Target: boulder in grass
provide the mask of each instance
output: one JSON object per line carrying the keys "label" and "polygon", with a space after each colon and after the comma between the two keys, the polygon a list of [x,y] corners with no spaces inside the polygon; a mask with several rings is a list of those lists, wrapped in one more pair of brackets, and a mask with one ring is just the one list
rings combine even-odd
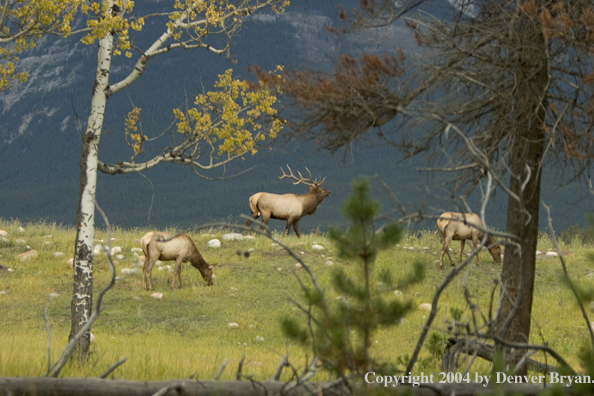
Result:
{"label": "boulder in grass", "polygon": [[3,230],[0,229],[0,237],[8,237],[9,235],[7,231]]}
{"label": "boulder in grass", "polygon": [[207,247],[214,248],[220,248],[221,246],[221,242],[217,239],[213,239],[209,241],[208,240]]}
{"label": "boulder in grass", "polygon": [[16,256],[16,258],[22,262],[29,261],[33,259],[38,257],[38,252],[35,250],[29,250],[29,251],[22,253]]}
{"label": "boulder in grass", "polygon": [[65,256],[65,253],[61,252],[57,252],[53,253],[51,257],[54,258],[61,258]]}
{"label": "boulder in grass", "polygon": [[227,233],[229,234],[224,234],[222,237],[224,241],[241,241],[245,238],[244,237],[242,234],[236,233]]}
{"label": "boulder in grass", "polygon": [[150,295],[152,296],[150,297],[160,300],[164,299],[163,298],[163,293],[154,293]]}
{"label": "boulder in grass", "polygon": [[419,309],[429,311],[433,310],[432,309],[432,305],[429,303],[424,303],[419,306]]}

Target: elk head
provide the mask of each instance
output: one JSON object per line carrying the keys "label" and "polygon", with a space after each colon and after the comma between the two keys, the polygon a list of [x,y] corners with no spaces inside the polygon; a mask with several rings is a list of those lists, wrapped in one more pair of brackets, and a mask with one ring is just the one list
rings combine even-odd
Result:
{"label": "elk head", "polygon": [[280,179],[287,178],[291,178],[295,180],[294,185],[300,184],[304,184],[308,186],[311,193],[315,194],[318,199],[318,203],[321,203],[326,197],[330,195],[330,190],[325,189],[321,187],[326,178],[318,179],[313,179],[312,174],[306,166],[306,169],[309,174],[309,178],[302,177],[302,173],[298,172],[299,178],[295,176],[289,166],[287,165],[289,171],[289,175],[285,173],[282,167],[281,168],[283,175],[278,178]]}

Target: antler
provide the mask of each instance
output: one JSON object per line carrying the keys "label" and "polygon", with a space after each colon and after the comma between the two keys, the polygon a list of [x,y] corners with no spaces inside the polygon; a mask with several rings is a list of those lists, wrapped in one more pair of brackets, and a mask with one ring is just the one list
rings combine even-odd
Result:
{"label": "antler", "polygon": [[284,175],[278,178],[282,179],[286,177],[292,178],[297,181],[292,184],[296,185],[299,184],[303,184],[314,187],[318,187],[325,181],[325,177],[320,181],[314,180],[312,177],[311,173],[307,167],[306,168],[309,174],[309,178],[307,179],[303,177],[299,171],[298,170],[299,178],[296,177],[293,173],[289,166],[287,165],[288,171],[289,169],[290,174],[286,174],[281,166],[281,170],[283,174]]}

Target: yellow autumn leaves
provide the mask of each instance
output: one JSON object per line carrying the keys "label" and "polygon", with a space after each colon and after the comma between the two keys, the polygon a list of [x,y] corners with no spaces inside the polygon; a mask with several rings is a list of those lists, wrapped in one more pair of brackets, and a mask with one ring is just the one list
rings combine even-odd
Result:
{"label": "yellow autumn leaves", "polygon": [[[233,78],[231,68],[219,76],[219,80],[215,84],[217,90],[198,95],[194,103],[195,107],[184,110],[174,108],[173,113],[176,120],[177,132],[184,135],[189,146],[195,147],[201,144],[207,144],[219,155],[226,155],[230,157],[240,156],[247,153],[255,154],[257,150],[257,142],[270,138],[274,138],[283,127],[283,120],[277,116],[277,111],[274,106],[277,102],[277,98],[270,89],[262,85],[254,86],[250,83]],[[134,157],[142,152],[142,146],[147,137],[141,133],[136,133],[140,113],[140,109],[135,107],[128,115],[126,119],[126,135],[133,143]],[[283,71],[280,65],[271,75],[280,78],[277,73]]]}
{"label": "yellow autumn leaves", "polygon": [[[230,69],[220,76],[215,86],[219,90],[196,96],[195,107],[186,110],[174,109],[174,115],[177,121],[177,132],[202,140],[217,150],[218,155],[226,154],[233,156],[249,153],[257,153],[256,142],[265,140],[267,137],[274,138],[283,126],[283,121],[277,117],[277,111],[274,106],[278,99],[268,88],[261,86],[251,88],[249,82],[232,79],[232,70]],[[277,71],[281,70],[280,66]]]}

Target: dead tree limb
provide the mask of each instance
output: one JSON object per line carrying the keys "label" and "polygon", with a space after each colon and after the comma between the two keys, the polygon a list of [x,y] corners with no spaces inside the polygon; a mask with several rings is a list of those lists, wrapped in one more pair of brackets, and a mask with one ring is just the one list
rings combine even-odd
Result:
{"label": "dead tree limb", "polygon": [[[446,347],[446,352],[443,356],[442,361],[442,370],[446,371],[455,372],[457,369],[457,362],[460,354],[475,355],[487,361],[493,362],[495,357],[495,349],[494,345],[486,344],[476,341],[470,340],[463,338],[449,338]],[[528,358],[526,360],[529,370],[541,373],[558,372],[561,368],[553,366]]]}

